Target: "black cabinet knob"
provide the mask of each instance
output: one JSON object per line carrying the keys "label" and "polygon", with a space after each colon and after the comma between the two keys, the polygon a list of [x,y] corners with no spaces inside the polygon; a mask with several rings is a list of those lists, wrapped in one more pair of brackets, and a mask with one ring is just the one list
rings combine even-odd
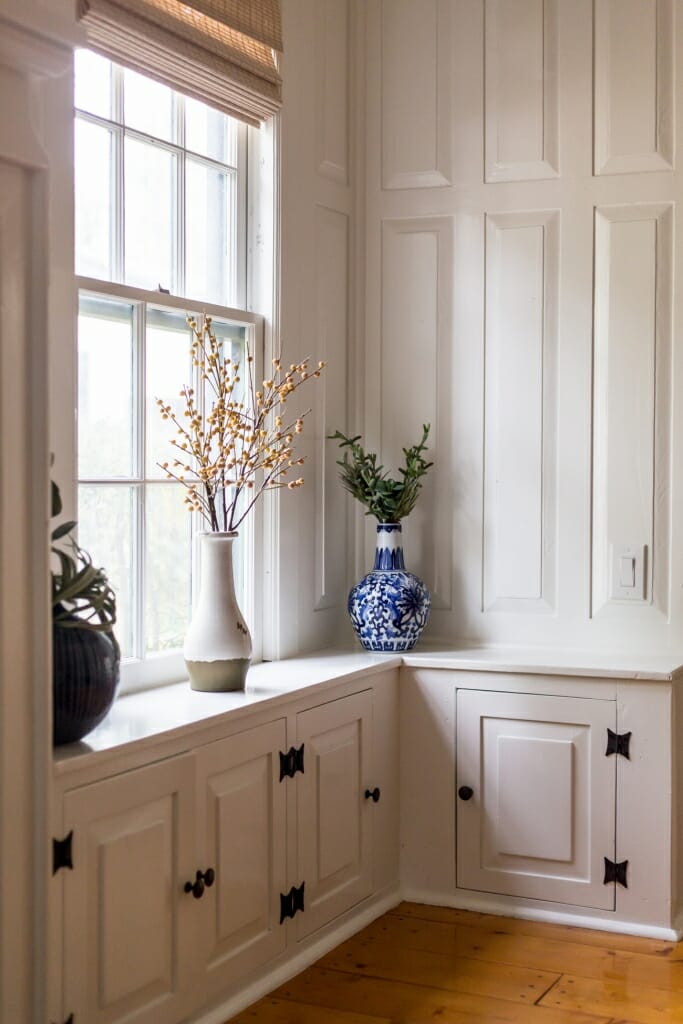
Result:
{"label": "black cabinet knob", "polygon": [[199,869],[196,873],[196,877],[194,882],[189,881],[184,884],[184,891],[192,894],[195,899],[200,899],[203,895],[206,887],[210,887],[214,884],[215,878],[215,870],[209,867],[204,873]]}
{"label": "black cabinet knob", "polygon": [[474,792],[472,788],[468,786],[461,786],[458,791],[458,795],[460,799],[466,801],[471,799],[474,794]]}
{"label": "black cabinet knob", "polygon": [[[197,899],[201,898],[205,889],[203,881],[199,878],[197,878],[194,883],[189,881],[185,883],[184,890],[187,894],[191,892],[194,898]],[[201,874],[199,871],[197,874]]]}
{"label": "black cabinet knob", "polygon": [[364,795],[366,800],[371,799],[376,803],[379,801],[381,793],[380,792],[380,788],[376,787],[372,790],[366,789]]}

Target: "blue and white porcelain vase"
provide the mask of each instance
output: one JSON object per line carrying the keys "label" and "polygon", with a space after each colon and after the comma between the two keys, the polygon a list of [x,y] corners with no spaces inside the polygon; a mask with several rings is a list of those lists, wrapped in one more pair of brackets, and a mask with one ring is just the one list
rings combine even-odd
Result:
{"label": "blue and white porcelain vase", "polygon": [[427,622],[431,602],[428,590],[419,578],[405,569],[402,542],[402,529],[400,524],[380,523],[378,527],[374,568],[349,592],[348,609],[352,624],[363,647],[371,651],[393,652],[413,649]]}

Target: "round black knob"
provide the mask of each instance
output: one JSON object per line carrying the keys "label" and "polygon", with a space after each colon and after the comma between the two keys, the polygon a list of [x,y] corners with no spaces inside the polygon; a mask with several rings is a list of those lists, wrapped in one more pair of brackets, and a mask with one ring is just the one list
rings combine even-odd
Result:
{"label": "round black knob", "polygon": [[365,799],[372,799],[376,803],[379,801],[381,793],[379,788],[375,787],[373,790],[365,789]]}
{"label": "round black knob", "polygon": [[201,898],[204,893],[205,887],[210,887],[214,884],[215,878],[215,870],[209,867],[204,873],[199,869],[196,873],[196,877],[194,882],[187,881],[184,886],[185,893],[192,893],[193,897],[197,899]]}
{"label": "round black knob", "polygon": [[458,791],[459,798],[465,801],[470,800],[474,794],[474,792],[472,788],[468,786],[461,786]]}
{"label": "round black knob", "polygon": [[[200,899],[204,892],[205,887],[203,882],[199,876],[194,883],[189,881],[185,883],[184,890],[187,894],[191,892],[195,899]],[[202,872],[197,872],[198,877]]]}

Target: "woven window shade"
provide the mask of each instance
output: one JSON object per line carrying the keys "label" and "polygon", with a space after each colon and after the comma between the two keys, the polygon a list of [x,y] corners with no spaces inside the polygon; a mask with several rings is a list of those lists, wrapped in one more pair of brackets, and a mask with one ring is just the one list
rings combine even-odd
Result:
{"label": "woven window shade", "polygon": [[105,56],[244,121],[257,125],[281,107],[281,83],[275,51],[282,53],[281,0],[169,0],[77,0],[79,17],[85,28],[89,46]]}

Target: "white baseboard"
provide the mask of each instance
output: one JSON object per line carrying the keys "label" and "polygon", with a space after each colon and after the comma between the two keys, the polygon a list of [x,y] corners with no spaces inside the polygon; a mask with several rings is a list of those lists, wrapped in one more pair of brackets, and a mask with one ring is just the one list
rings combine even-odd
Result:
{"label": "white baseboard", "polygon": [[677,920],[675,928],[670,928],[589,915],[551,909],[546,906],[537,906],[529,902],[521,902],[513,898],[463,890],[455,890],[438,893],[412,889],[402,889],[403,900],[434,906],[442,906],[522,919],[646,937],[667,941],[679,941],[683,935],[683,919]]}
{"label": "white baseboard", "polygon": [[403,897],[397,883],[342,916],[339,923],[316,939],[312,939],[303,949],[293,949],[275,964],[267,967],[219,1005],[192,1018],[192,1024],[222,1024],[302,971],[373,921],[398,905]]}

